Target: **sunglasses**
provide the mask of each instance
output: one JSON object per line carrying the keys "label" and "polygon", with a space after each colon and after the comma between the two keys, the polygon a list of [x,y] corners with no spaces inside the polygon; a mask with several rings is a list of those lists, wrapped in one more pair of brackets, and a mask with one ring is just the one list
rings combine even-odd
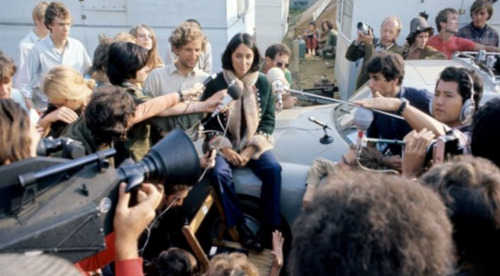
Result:
{"label": "sunglasses", "polygon": [[287,68],[289,67],[289,63],[277,62],[277,67],[283,67],[283,65],[286,69]]}

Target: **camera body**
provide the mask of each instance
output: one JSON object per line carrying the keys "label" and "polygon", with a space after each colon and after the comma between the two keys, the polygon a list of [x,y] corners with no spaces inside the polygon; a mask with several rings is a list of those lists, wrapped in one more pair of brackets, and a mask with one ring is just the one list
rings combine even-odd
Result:
{"label": "camera body", "polygon": [[463,148],[460,143],[459,134],[457,134],[455,130],[449,130],[445,135],[441,136],[434,140],[430,143],[427,149],[426,158],[426,163],[431,160],[433,160],[433,164],[438,164],[442,163],[451,157],[457,155],[463,154]]}
{"label": "camera body", "polygon": [[358,22],[357,24],[357,28],[359,32],[363,33],[365,35],[369,35],[371,30],[373,30],[371,26],[369,24],[362,22]]}

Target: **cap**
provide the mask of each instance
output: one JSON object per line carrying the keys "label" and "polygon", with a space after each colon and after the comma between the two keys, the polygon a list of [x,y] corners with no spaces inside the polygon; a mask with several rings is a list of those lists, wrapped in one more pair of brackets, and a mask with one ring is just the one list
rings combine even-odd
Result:
{"label": "cap", "polygon": [[430,26],[428,24],[424,17],[418,16],[420,17],[413,18],[410,23],[410,34],[414,34],[417,32],[429,32],[429,35],[432,35],[434,33],[434,29]]}

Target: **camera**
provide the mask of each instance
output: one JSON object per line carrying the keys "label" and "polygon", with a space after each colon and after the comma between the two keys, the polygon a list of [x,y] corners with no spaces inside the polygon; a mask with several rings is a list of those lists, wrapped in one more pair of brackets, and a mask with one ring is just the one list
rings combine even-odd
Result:
{"label": "camera", "polygon": [[357,24],[357,28],[359,32],[363,33],[365,35],[369,35],[371,30],[372,30],[371,26],[369,24],[361,22],[358,22]]}
{"label": "camera", "polygon": [[105,235],[113,231],[114,210],[118,199],[119,182],[128,182],[127,191],[134,190],[144,181],[162,184],[166,187],[177,184],[192,186],[197,183],[200,175],[200,163],[196,149],[188,136],[182,130],[173,130],[155,145],[142,160],[136,163],[131,161],[116,168],[110,166],[107,159],[116,153],[115,149],[104,150],[73,160],[61,158],[41,157],[29,158],[0,167],[0,173],[4,181],[0,181],[0,253],[14,253],[39,252],[59,256],[73,263],[96,253],[104,248]]}
{"label": "camera", "polygon": [[463,154],[463,148],[460,143],[459,134],[454,130],[449,130],[445,135],[441,136],[434,140],[430,143],[427,149],[426,158],[426,163],[431,160],[433,160],[433,164],[438,164],[442,163],[451,157],[457,155]]}
{"label": "camera", "polygon": [[85,150],[81,142],[73,140],[69,138],[59,138],[47,137],[49,138],[44,138],[40,140],[37,146],[36,152],[37,156],[49,156],[54,153],[60,152],[60,157],[70,159],[74,159],[79,158],[85,156]]}

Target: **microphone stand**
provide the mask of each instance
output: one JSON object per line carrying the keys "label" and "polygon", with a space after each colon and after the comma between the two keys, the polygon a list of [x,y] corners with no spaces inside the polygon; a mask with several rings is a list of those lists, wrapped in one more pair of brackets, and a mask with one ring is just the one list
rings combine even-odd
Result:
{"label": "microphone stand", "polygon": [[323,126],[324,136],[319,139],[321,140],[319,140],[321,144],[325,144],[326,145],[332,143],[334,141],[333,137],[328,135],[327,130],[328,126],[326,125]]}
{"label": "microphone stand", "polygon": [[[346,104],[351,106],[358,107],[362,107],[353,103],[348,101],[345,101],[337,99],[314,94],[302,91],[290,89],[284,89],[292,93],[294,93],[309,96],[315,98],[321,99],[333,102]],[[404,117],[396,115],[392,113],[387,112],[375,109],[371,109],[369,108],[363,107],[364,108],[371,110],[375,112],[389,116],[398,119],[405,120]]]}

